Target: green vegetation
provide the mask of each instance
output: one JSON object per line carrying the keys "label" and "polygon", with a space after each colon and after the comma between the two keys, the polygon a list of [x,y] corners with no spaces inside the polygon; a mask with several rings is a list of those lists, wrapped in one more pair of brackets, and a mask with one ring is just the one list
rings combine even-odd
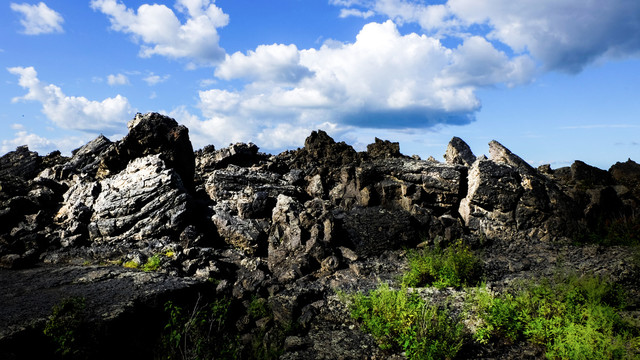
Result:
{"label": "green vegetation", "polygon": [[149,258],[148,259],[146,263],[142,266],[142,270],[148,272],[152,271],[156,271],[160,266],[161,264],[161,260],[160,256],[157,254]]}
{"label": "green vegetation", "polygon": [[470,300],[471,306],[482,320],[482,324],[474,334],[475,340],[481,343],[503,339],[514,341],[519,339],[546,346],[548,359],[640,359],[640,333],[639,329],[624,321],[620,314],[625,305],[625,296],[620,286],[611,283],[600,277],[571,275],[549,280],[523,282],[510,292],[495,296],[481,288]]}
{"label": "green vegetation", "polygon": [[409,252],[408,257],[410,270],[402,277],[402,285],[408,287],[433,286],[439,288],[468,286],[477,284],[480,279],[481,270],[480,261],[469,248],[460,239],[452,246],[443,250],[438,247],[431,249]]}
{"label": "green vegetation", "polygon": [[271,311],[266,300],[255,295],[254,294],[248,308],[248,312],[249,316],[253,319],[258,319],[268,317],[271,315]]}
{"label": "green vegetation", "polygon": [[580,243],[590,243],[608,246],[620,245],[625,246],[636,246],[640,245],[640,216],[634,214],[630,215],[623,215],[615,217],[600,218],[597,222],[595,229],[585,232],[578,236]]}
{"label": "green vegetation", "polygon": [[408,293],[406,289],[396,290],[390,289],[387,284],[382,284],[368,295],[357,294],[352,296],[351,313],[353,318],[360,321],[364,329],[374,336],[383,350],[400,350],[405,351],[409,359],[442,359],[454,357],[463,345],[466,335],[463,324],[456,318],[452,317],[449,311],[427,303],[415,293]]}
{"label": "green vegetation", "polygon": [[81,355],[81,342],[82,333],[81,328],[85,321],[85,316],[84,312],[86,305],[84,297],[71,297],[63,300],[52,308],[52,313],[47,322],[44,329],[44,334],[52,339],[57,347],[55,351],[64,357],[72,358]]}
{"label": "green vegetation", "polygon": [[[405,351],[409,359],[453,359],[465,344],[508,344],[522,341],[544,346],[547,358],[576,360],[601,359],[640,359],[640,328],[620,316],[626,305],[626,296],[621,286],[597,276],[557,275],[553,278],[517,282],[504,292],[495,294],[479,283],[480,262],[466,246],[459,242],[447,250],[436,249],[409,253],[409,271],[402,277],[401,289],[395,290],[384,284],[367,294],[339,295],[349,305],[352,317],[360,323],[363,329],[374,336],[383,350]],[[409,287],[417,286],[450,287],[464,287],[468,295],[462,311],[451,311],[449,306],[440,306],[430,303]]]}
{"label": "green vegetation", "polygon": [[[147,259],[147,260],[143,265],[137,261],[133,260],[127,261],[122,264],[125,268],[137,269],[141,269],[144,271],[149,272],[158,270],[162,262],[162,258],[161,258],[160,254],[155,254]],[[167,258],[173,256],[173,252],[168,252],[164,254]]]}
{"label": "green vegetation", "polygon": [[198,301],[192,311],[187,311],[170,301],[165,304],[165,310],[169,316],[168,322],[165,326],[162,338],[162,359],[233,359],[237,358],[238,346],[238,341],[232,333],[228,314],[231,303],[231,299],[221,298],[201,307]]}
{"label": "green vegetation", "polygon": [[137,262],[133,260],[129,260],[131,261],[127,261],[122,264],[125,268],[138,269],[140,266],[141,265]]}

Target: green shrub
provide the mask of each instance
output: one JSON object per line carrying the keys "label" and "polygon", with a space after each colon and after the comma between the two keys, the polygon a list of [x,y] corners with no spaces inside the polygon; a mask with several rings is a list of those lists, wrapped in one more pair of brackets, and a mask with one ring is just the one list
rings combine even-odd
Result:
{"label": "green shrub", "polygon": [[400,350],[405,351],[409,359],[438,359],[453,358],[461,348],[466,335],[463,324],[457,319],[452,318],[448,310],[428,304],[415,293],[407,293],[406,289],[393,290],[384,283],[368,295],[358,294],[352,296],[351,302],[351,314],[353,318],[360,321],[364,329],[375,337],[383,350]]}
{"label": "green shrub", "polygon": [[199,299],[192,311],[187,311],[170,301],[165,304],[165,310],[169,316],[168,322],[165,326],[162,338],[162,359],[233,359],[237,358],[238,343],[231,330],[228,313],[231,303],[230,299],[222,298],[205,305],[199,306]]}
{"label": "green shrub", "polygon": [[258,319],[268,317],[272,314],[267,303],[266,299],[258,297],[254,294],[248,308],[248,313],[250,317],[254,319]]}
{"label": "green shrub", "polygon": [[142,266],[142,270],[148,272],[152,271],[156,271],[160,266],[161,264],[161,260],[160,256],[157,254],[149,258],[146,263]]}
{"label": "green shrub", "polygon": [[467,246],[460,240],[450,247],[443,249],[437,247],[433,249],[425,249],[421,251],[413,251],[408,253],[409,271],[402,277],[402,285],[407,287],[434,286],[438,288],[467,286],[474,285],[480,280],[481,268],[480,261]]}
{"label": "green shrub", "polygon": [[84,297],[71,297],[63,300],[52,308],[52,313],[45,325],[44,334],[52,339],[57,347],[56,352],[60,353],[63,357],[75,357],[81,354],[82,331],[81,329],[85,321],[85,316],[84,311],[86,306]]}
{"label": "green shrub", "polygon": [[550,359],[639,359],[638,347],[640,343],[639,330],[624,321],[619,313],[624,307],[624,293],[620,287],[596,276],[579,276],[571,275],[550,280],[545,279],[537,282],[525,282],[514,288],[511,293],[494,296],[483,290],[477,292],[472,301],[483,323],[475,332],[474,339],[483,344],[493,339],[507,339],[511,341],[523,339],[545,346]]}

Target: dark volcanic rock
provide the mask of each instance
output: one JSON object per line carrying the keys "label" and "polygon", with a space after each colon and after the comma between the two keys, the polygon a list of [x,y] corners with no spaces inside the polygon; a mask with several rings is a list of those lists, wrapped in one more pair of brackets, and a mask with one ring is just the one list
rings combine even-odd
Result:
{"label": "dark volcanic rock", "polygon": [[[407,252],[417,247],[444,247],[461,240],[479,249],[489,289],[498,291],[516,279],[550,275],[563,263],[581,273],[591,272],[618,280],[637,294],[637,268],[627,247],[578,247],[571,244],[581,233],[601,234],[607,225],[622,218],[631,230],[637,223],[640,166],[631,160],[614,165],[608,173],[578,161],[569,168],[553,170],[548,166],[535,169],[495,140],[488,144],[491,158],[475,157],[466,143],[455,136],[447,148],[444,162],[406,157],[399,152],[399,144],[377,139],[362,153],[320,131],[311,133],[303,148],[274,156],[260,153],[257,145],[239,143],[217,150],[211,145],[193,153],[187,129],[165,115],[137,114],[123,140],[113,142],[101,136],[75,151],[69,160],[54,152],[43,158],[23,147],[0,158],[0,267],[14,270],[0,270],[0,358],[48,358],[54,350],[41,331],[52,306],[68,296],[85,297],[93,326],[85,331],[96,340],[92,358],[113,358],[123,345],[127,355],[151,359],[165,323],[161,308],[166,300],[179,300],[186,294],[197,299],[196,291],[208,296],[228,300],[229,333],[237,337],[240,358],[253,358],[257,352],[282,352],[280,359],[337,358],[405,358],[394,349],[382,350],[371,336],[362,332],[338,291],[367,293],[382,282],[394,287],[407,267]],[[464,313],[465,289],[417,288],[410,290],[435,304],[449,307],[455,313]],[[524,342],[505,350],[504,343],[467,349],[469,357],[517,358],[518,351],[541,355]],[[123,264],[157,271],[148,273],[103,264]],[[197,314],[192,304],[183,311]]]}
{"label": "dark volcanic rock", "polygon": [[289,164],[292,168],[307,169],[313,172],[322,174],[330,170],[343,165],[351,164],[358,161],[359,158],[357,152],[350,146],[343,142],[336,143],[326,132],[321,130],[317,131],[313,131],[309,137],[305,140],[304,148],[298,150],[292,153]]}
{"label": "dark volcanic rock", "polygon": [[71,159],[63,165],[53,169],[53,171],[57,173],[54,177],[61,179],[68,179],[72,175],[76,174],[81,175],[87,175],[94,179],[96,176],[103,158],[111,148],[113,144],[110,140],[102,135],[101,135],[78,149],[74,150]]}
{"label": "dark volcanic rock", "polygon": [[123,171],[99,182],[81,182],[72,187],[64,196],[65,204],[55,217],[63,230],[61,236],[64,239],[80,236],[93,243],[131,244],[140,242],[139,247],[146,247],[141,243],[147,243],[152,239],[157,239],[168,235],[177,236],[187,224],[188,208],[188,196],[179,176],[172,170],[166,168],[164,161],[160,159],[160,154],[133,159]]}
{"label": "dark volcanic rock", "polygon": [[175,169],[176,173],[181,177],[183,183],[187,189],[192,189],[195,172],[195,157],[189,137],[187,128],[178,124],[175,120],[157,113],[149,113],[147,114],[137,114],[133,120],[128,123],[129,133],[114,147],[104,156],[99,175],[103,178],[110,174],[114,174],[124,169],[131,160],[149,155],[160,154],[160,158],[166,163],[167,167]]}
{"label": "dark volcanic rock", "polygon": [[383,158],[400,157],[404,156],[400,152],[400,147],[398,142],[391,142],[387,140],[382,140],[376,137],[374,143],[367,145],[367,153],[370,158],[375,159]]}
{"label": "dark volcanic rock", "polygon": [[446,163],[454,165],[462,165],[467,167],[471,167],[474,162],[475,162],[476,158],[467,144],[461,139],[457,137],[453,137],[449,143],[444,156]]}
{"label": "dark volcanic rock", "polygon": [[6,154],[0,158],[0,178],[17,177],[23,180],[29,180],[34,178],[41,170],[42,158],[35,152],[30,151],[27,146],[20,146],[14,151]]}
{"label": "dark volcanic rock", "polygon": [[640,164],[637,163],[630,159],[625,162],[618,162],[612,166],[609,170],[609,172],[615,181],[619,184],[624,186],[630,190],[632,194],[635,199],[640,199]]}
{"label": "dark volcanic rock", "polygon": [[481,157],[471,166],[468,175],[468,194],[461,202],[459,212],[468,228],[489,238],[509,237],[518,232],[524,232],[535,238],[550,238],[575,235],[579,228],[580,214],[579,206],[552,181],[500,144],[492,140],[490,147],[491,160]]}
{"label": "dark volcanic rock", "polygon": [[126,352],[128,356],[152,357],[154,343],[162,327],[161,317],[164,304],[169,299],[175,300],[188,297],[196,297],[201,288],[191,279],[170,277],[164,274],[136,271],[118,267],[45,267],[22,270],[0,270],[0,304],[0,351],[0,359],[20,359],[48,357],[53,352],[41,331],[52,312],[53,307],[72,297],[84,299],[87,310],[83,321],[91,325],[90,330],[96,338],[91,344],[83,344],[93,346],[86,356],[97,359],[108,359]]}

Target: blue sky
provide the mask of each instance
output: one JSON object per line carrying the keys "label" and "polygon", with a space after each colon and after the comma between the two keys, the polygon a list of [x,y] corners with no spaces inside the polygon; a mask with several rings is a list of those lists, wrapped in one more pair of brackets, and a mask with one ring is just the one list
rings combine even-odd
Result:
{"label": "blue sky", "polygon": [[301,146],[311,130],[321,129],[361,150],[376,137],[400,142],[402,153],[441,158],[452,135],[463,138],[477,155],[487,152],[487,143],[494,138],[535,166],[548,163],[555,168],[568,165],[577,159],[605,169],[617,161],[640,160],[640,3],[636,0],[458,0],[436,1],[402,0],[196,0],[157,1],[83,0],[8,1],[0,14],[0,155],[25,144],[42,155],[59,148],[65,155],[102,133],[114,141],[126,134],[126,123],[138,112],[164,112],[188,127],[195,149],[212,143],[219,148],[238,141],[256,143],[264,152],[275,153]]}

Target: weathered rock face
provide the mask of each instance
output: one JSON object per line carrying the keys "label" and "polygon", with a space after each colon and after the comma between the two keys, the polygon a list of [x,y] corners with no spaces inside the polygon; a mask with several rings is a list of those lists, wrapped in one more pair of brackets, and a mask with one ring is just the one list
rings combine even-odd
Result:
{"label": "weathered rock face", "polygon": [[370,158],[375,159],[383,158],[400,157],[404,156],[400,152],[400,148],[399,143],[395,142],[391,142],[387,140],[382,140],[376,137],[374,143],[367,145],[367,153]]}
{"label": "weathered rock face", "polygon": [[[614,180],[619,184],[616,190],[623,198],[631,200],[630,196],[636,199],[640,199],[640,165],[629,158],[625,163],[618,162],[609,169],[609,172]],[[631,193],[627,194],[627,189]],[[635,206],[639,204],[631,204]]]}
{"label": "weathered rock face", "polygon": [[189,137],[187,128],[178,124],[175,120],[157,113],[149,113],[147,114],[137,114],[133,120],[128,123],[129,133],[103,156],[99,172],[101,178],[121,171],[131,160],[153,154],[159,154],[161,159],[166,163],[167,167],[174,169],[187,189],[192,189],[195,169],[195,157]]}
{"label": "weathered rock face", "polygon": [[462,165],[468,167],[472,166],[476,159],[469,146],[461,139],[457,137],[453,137],[449,143],[444,156],[446,163],[456,165],[454,164]]}
{"label": "weathered rock face", "polygon": [[354,163],[359,160],[357,152],[350,146],[342,142],[337,143],[325,132],[320,130],[318,131],[313,131],[310,136],[306,139],[304,148],[298,150],[290,154],[290,159],[285,160],[291,168],[304,169],[315,172],[305,175],[314,175],[318,173],[322,175],[341,166]]}
{"label": "weathered rock face", "polygon": [[188,214],[188,196],[179,176],[171,169],[167,169],[165,164],[159,154],[135,159],[121,172],[99,182],[80,182],[68,190],[63,196],[64,204],[56,216],[56,220],[62,228],[61,239],[63,246],[72,246],[77,241],[87,241],[98,244],[145,243],[167,236],[176,237],[185,227]]}
{"label": "weathered rock face", "polygon": [[576,204],[552,181],[496,141],[492,141],[489,145],[490,160],[482,157],[476,159],[468,173],[468,195],[461,201],[459,212],[469,230],[478,232],[489,238],[508,237],[520,232],[532,237],[549,239],[555,237],[570,236],[578,230],[580,220]]}

